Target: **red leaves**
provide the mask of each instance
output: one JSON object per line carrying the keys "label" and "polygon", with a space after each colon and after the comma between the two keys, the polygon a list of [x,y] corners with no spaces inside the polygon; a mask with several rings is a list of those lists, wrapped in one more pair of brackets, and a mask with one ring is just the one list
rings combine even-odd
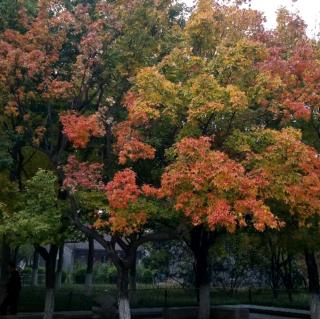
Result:
{"label": "red leaves", "polygon": [[[248,212],[252,212],[253,225],[257,231],[264,231],[267,225],[268,226],[273,228],[277,228],[283,224],[277,221],[270,211],[270,210],[264,203],[264,202],[255,198],[249,198],[247,199],[237,200],[235,206],[236,210],[241,216],[245,216]],[[243,224],[244,220],[240,223]]]}
{"label": "red leaves", "polygon": [[74,112],[70,112],[60,116],[60,120],[63,126],[63,132],[73,144],[77,148],[85,148],[89,141],[90,137],[102,137],[105,133],[100,124],[98,120],[97,114],[93,114],[89,116],[80,115]]}
{"label": "red leaves", "polygon": [[210,138],[206,137],[200,137],[199,139],[191,138],[185,138],[178,143],[176,145],[176,151],[178,155],[178,156],[182,157],[183,156],[193,158],[201,158],[205,157],[207,153],[211,146]]}
{"label": "red leaves", "polygon": [[69,100],[72,96],[73,92],[73,84],[69,82],[65,81],[54,80],[48,84],[48,88],[45,97],[48,99],[54,100],[61,99]]}
{"label": "red leaves", "polygon": [[146,125],[147,120],[147,116],[145,112],[137,108],[137,97],[133,92],[129,92],[124,99],[124,103],[128,110],[129,114],[128,113],[129,119],[120,123],[113,127],[113,133],[116,138],[116,143],[114,147],[115,150],[118,154],[120,164],[125,164],[127,160],[136,161],[140,159],[153,159],[155,155],[155,149],[151,146],[143,142],[141,137],[138,131],[135,127],[137,125]]}
{"label": "red leaves", "polygon": [[110,227],[112,231],[128,235],[139,230],[147,221],[147,213],[139,206],[135,207],[139,198],[143,193],[136,183],[136,174],[130,169],[126,169],[116,173],[112,181],[107,184],[106,189],[107,198],[108,200],[110,209],[109,214],[110,215],[107,221],[105,221],[98,219],[95,225],[98,228],[102,228],[106,226]]}
{"label": "red leaves", "polygon": [[230,231],[234,231],[235,229],[236,224],[236,220],[235,216],[231,213],[231,208],[227,201],[222,199],[221,200],[217,200],[213,205],[208,208],[208,217],[207,219],[208,225],[210,229],[214,229],[218,226],[221,226],[226,228],[230,230]]}
{"label": "red leaves", "polygon": [[292,114],[296,120],[302,119],[306,121],[310,120],[311,116],[311,111],[309,107],[302,102],[299,102],[285,101],[284,104],[285,107],[287,112],[283,113],[288,116],[285,117],[289,118],[290,114]]}
{"label": "red leaves", "polygon": [[[311,118],[312,109],[317,109],[320,102],[320,92],[318,83],[320,79],[320,67],[315,49],[309,44],[303,42],[293,48],[292,52],[288,52],[288,49],[271,48],[269,58],[261,64],[260,67],[262,71],[271,73],[272,77],[281,79],[283,88],[281,94],[274,97],[272,104],[278,106],[271,109],[274,113],[285,121],[297,120],[302,119],[308,122]],[[289,55],[288,59],[283,57]]]}
{"label": "red leaves", "polygon": [[142,189],[143,194],[148,197],[155,197],[160,199],[164,197],[163,193],[162,193],[161,189],[156,188],[151,186],[147,184],[144,184],[141,189]]}
{"label": "red leaves", "polygon": [[251,214],[254,227],[259,230],[263,230],[267,226],[275,228],[278,224],[267,206],[257,199],[259,185],[261,184],[261,180],[246,174],[244,167],[238,163],[228,158],[227,154],[217,151],[210,150],[210,140],[204,136],[199,139],[186,138],[176,145],[177,158],[175,163],[169,166],[162,178],[161,191],[164,195],[174,201],[176,210],[180,210],[190,217],[195,225],[205,223],[213,230],[219,227],[225,228],[230,232],[234,231],[237,225],[242,226],[246,225],[245,217]]}
{"label": "red leaves", "polygon": [[69,188],[73,193],[80,187],[88,189],[102,190],[104,187],[101,174],[103,166],[102,164],[98,163],[79,162],[76,157],[71,155],[68,159],[68,163],[64,167],[65,178],[63,184],[64,187]]}
{"label": "red leaves", "polygon": [[113,132],[116,138],[116,142],[115,149],[119,155],[119,163],[124,165],[127,161],[129,159],[133,161],[137,161],[139,159],[153,159],[155,154],[155,149],[149,145],[140,141],[138,132],[133,129],[130,125],[130,121],[125,121],[114,127]]}
{"label": "red leaves", "polygon": [[127,208],[130,203],[134,203],[138,198],[141,194],[141,190],[138,187],[136,183],[136,175],[131,169],[126,169],[117,173],[116,173],[112,181],[107,184],[106,188],[107,196],[109,203],[112,208],[117,209]]}

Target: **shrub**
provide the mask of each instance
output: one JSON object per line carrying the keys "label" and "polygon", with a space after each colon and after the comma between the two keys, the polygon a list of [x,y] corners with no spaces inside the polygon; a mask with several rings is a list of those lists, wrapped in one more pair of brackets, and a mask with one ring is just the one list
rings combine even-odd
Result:
{"label": "shrub", "polygon": [[73,273],[73,279],[75,283],[80,284],[84,284],[85,282],[86,271],[86,267],[81,266],[77,266]]}
{"label": "shrub", "polygon": [[137,282],[145,284],[153,284],[154,274],[152,270],[141,266],[142,267],[138,267],[137,272]]}
{"label": "shrub", "polygon": [[95,283],[102,283],[115,284],[117,281],[117,270],[115,266],[114,265],[106,264],[101,264],[97,266],[94,273],[94,279]]}

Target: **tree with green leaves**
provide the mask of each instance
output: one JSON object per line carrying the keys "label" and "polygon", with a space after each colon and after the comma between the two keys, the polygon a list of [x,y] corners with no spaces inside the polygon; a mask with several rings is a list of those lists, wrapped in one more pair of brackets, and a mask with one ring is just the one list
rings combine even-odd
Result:
{"label": "tree with green leaves", "polygon": [[69,221],[66,213],[66,209],[58,198],[58,190],[57,177],[51,171],[39,170],[31,179],[26,182],[26,189],[22,196],[21,202],[19,203],[20,209],[12,213],[5,214],[3,220],[1,227],[1,233],[6,234],[10,234],[10,238],[20,244],[27,242],[32,244],[45,261],[46,268],[46,293],[44,314],[44,318],[48,319],[52,318],[54,307],[54,294],[55,282],[56,262],[58,250],[60,246],[68,236],[68,231]]}

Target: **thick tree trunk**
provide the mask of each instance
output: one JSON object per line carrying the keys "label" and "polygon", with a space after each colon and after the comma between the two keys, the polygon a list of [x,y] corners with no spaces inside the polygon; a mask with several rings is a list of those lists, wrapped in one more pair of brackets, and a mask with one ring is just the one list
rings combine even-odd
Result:
{"label": "thick tree trunk", "polygon": [[55,245],[51,245],[48,253],[44,248],[41,247],[38,251],[45,260],[46,269],[45,273],[46,297],[45,302],[44,315],[43,319],[52,319],[54,314],[54,297],[55,281],[55,277],[56,259],[58,251],[58,247]]}
{"label": "thick tree trunk", "polygon": [[129,299],[129,269],[124,266],[119,266],[118,269],[118,280],[119,298],[118,302],[119,312],[119,319],[131,319],[131,315]]}
{"label": "thick tree trunk", "polygon": [[93,237],[89,236],[88,239],[88,248],[87,263],[87,267],[85,281],[85,290],[87,295],[90,295],[92,292],[93,276],[94,256],[94,241]]}
{"label": "thick tree trunk", "polygon": [[34,287],[38,286],[38,276],[39,258],[39,254],[37,250],[35,250],[34,253],[33,257],[32,272],[31,285]]}
{"label": "thick tree trunk", "polygon": [[320,291],[319,278],[319,273],[315,255],[314,252],[310,251],[305,251],[305,258],[308,274],[309,289],[310,311],[310,315],[311,319],[320,319],[320,302],[319,295]]}
{"label": "thick tree trunk", "polygon": [[[152,241],[167,240],[175,237],[170,234],[169,236],[167,233],[153,234],[146,235],[145,237],[139,238],[141,236],[131,236],[128,241],[116,236],[107,241],[99,234],[95,231],[87,227],[80,222],[77,210],[78,212],[77,204],[73,196],[70,196],[70,203],[72,211],[72,217],[75,224],[78,228],[88,236],[91,236],[105,248],[111,260],[117,269],[118,275],[118,286],[119,296],[118,300],[119,310],[119,319],[131,319],[129,296],[129,270],[133,260],[133,255],[139,246],[147,242]],[[116,251],[116,245],[119,245],[122,249],[123,255],[120,256]]]}
{"label": "thick tree trunk", "polygon": [[136,282],[137,257],[137,253],[135,251],[132,264],[130,268],[129,275],[129,284],[130,290],[133,294],[135,292],[137,287]]}
{"label": "thick tree trunk", "polygon": [[198,319],[206,319],[210,318],[210,283],[201,283],[199,286],[199,306]]}
{"label": "thick tree trunk", "polygon": [[63,268],[64,250],[64,244],[62,244],[59,249],[59,255],[57,267],[56,278],[56,289],[60,289],[62,285],[62,276]]}
{"label": "thick tree trunk", "polygon": [[203,226],[199,226],[194,228],[191,234],[191,241],[190,246],[194,255],[196,288],[198,293],[199,308],[198,313],[198,319],[210,319],[210,272],[208,259],[209,249],[211,244],[213,240],[213,234],[210,234]]}
{"label": "thick tree trunk", "polygon": [[129,290],[130,288],[129,295],[130,303],[133,304],[135,304],[137,299],[137,293],[136,295],[137,289],[136,277],[137,267],[137,254],[136,250],[133,254],[131,261],[131,265],[129,271]]}
{"label": "thick tree trunk", "polygon": [[55,295],[53,287],[52,289],[47,288],[46,291],[45,300],[44,315],[43,319],[51,319],[53,318],[54,310],[55,298],[54,293]]}

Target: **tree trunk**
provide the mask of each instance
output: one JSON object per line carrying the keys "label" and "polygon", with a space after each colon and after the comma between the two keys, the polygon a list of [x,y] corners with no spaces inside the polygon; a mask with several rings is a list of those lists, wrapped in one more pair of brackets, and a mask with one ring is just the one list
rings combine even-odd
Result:
{"label": "tree trunk", "polygon": [[12,259],[11,261],[15,264],[19,263],[18,262],[18,256],[19,250],[19,246],[18,246],[14,248],[13,253]]}
{"label": "tree trunk", "polygon": [[34,287],[38,286],[38,276],[39,258],[39,254],[37,250],[35,250],[34,253],[33,257],[32,272],[32,279],[31,285]]}
{"label": "tree trunk", "polygon": [[62,285],[62,276],[63,268],[64,250],[64,244],[62,244],[59,249],[59,255],[57,267],[56,280],[56,289],[60,289]]}
{"label": "tree trunk", "polygon": [[310,311],[310,315],[311,319],[320,319],[320,301],[319,296],[320,290],[319,279],[319,275],[318,268],[316,260],[315,253],[311,251],[305,251],[305,259],[308,273],[309,291]]}
{"label": "tree trunk", "polygon": [[9,246],[5,237],[4,235],[2,239],[1,256],[1,283],[5,283],[7,281],[9,274],[8,268],[8,264],[10,261],[11,255],[11,251],[10,246]]}
{"label": "tree trunk", "polygon": [[191,241],[190,246],[192,250],[194,256],[195,280],[196,287],[198,294],[199,307],[198,314],[198,319],[210,319],[210,272],[208,259],[209,249],[211,244],[213,240],[213,234],[206,231],[203,226],[198,226],[193,229],[191,235]]}
{"label": "tree trunk", "polygon": [[45,302],[44,315],[43,319],[51,319],[53,318],[54,310],[54,306],[55,300],[54,291],[53,287],[52,289],[46,288]]}
{"label": "tree trunk", "polygon": [[55,277],[56,259],[58,251],[58,247],[55,245],[51,245],[50,247],[50,251],[43,255],[41,254],[44,257],[46,266],[46,271],[45,275],[46,275],[45,281],[46,287],[46,298],[45,302],[44,315],[43,319],[52,319],[54,314],[54,297],[55,281]]}
{"label": "tree trunk", "polygon": [[210,283],[206,283],[204,282],[199,285],[199,304],[198,319],[206,319],[210,318]]}
{"label": "tree trunk", "polygon": [[281,253],[280,248],[277,241],[270,236],[268,236],[268,241],[270,252],[270,271],[271,279],[270,277],[272,292],[273,292],[273,296],[275,299],[278,298],[278,294],[280,286],[281,273],[280,260]]}
{"label": "tree trunk", "polygon": [[137,288],[136,279],[137,261],[137,254],[136,250],[133,254],[131,261],[131,265],[129,271],[129,289],[130,289],[129,293],[129,297],[131,305],[134,304],[136,304],[137,296],[136,292]]}
{"label": "tree trunk", "polygon": [[283,270],[283,282],[287,291],[288,297],[290,302],[294,301],[293,300],[292,293],[294,287],[293,282],[293,272],[292,270],[293,256],[289,254],[287,254],[287,258],[285,260],[285,257],[282,258]]}
{"label": "tree trunk", "polygon": [[119,310],[119,319],[131,319],[131,315],[129,299],[129,288],[128,290],[129,282],[129,269],[124,266],[119,266],[118,269],[118,280],[119,298],[118,302]]}
{"label": "tree trunk", "polygon": [[89,236],[88,239],[88,248],[87,263],[87,267],[85,281],[85,290],[87,295],[91,295],[92,291],[93,277],[94,255],[94,241],[93,237]]}
{"label": "tree trunk", "polygon": [[130,268],[129,279],[129,283],[130,291],[134,293],[135,292],[137,287],[136,282],[136,278],[137,260],[137,254],[135,251],[132,264]]}

